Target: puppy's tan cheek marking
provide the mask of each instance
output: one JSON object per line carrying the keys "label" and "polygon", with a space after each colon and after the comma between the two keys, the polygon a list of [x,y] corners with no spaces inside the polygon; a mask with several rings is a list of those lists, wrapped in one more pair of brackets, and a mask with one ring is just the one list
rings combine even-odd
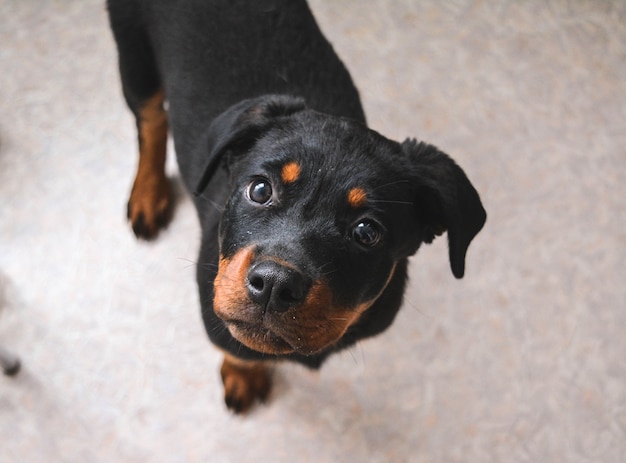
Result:
{"label": "puppy's tan cheek marking", "polygon": [[246,294],[245,287],[245,279],[251,263],[254,257],[254,252],[250,246],[239,251],[231,258],[220,257],[218,272],[214,281],[214,310],[218,316],[221,314],[227,314],[236,310],[238,306],[242,303],[242,295]]}
{"label": "puppy's tan cheek marking", "polygon": [[385,283],[381,289],[375,297],[370,300],[363,303],[350,310],[345,312],[347,320],[344,332],[351,326],[358,321],[365,311],[369,309],[380,297],[387,287],[395,274],[396,264],[394,263],[391,269],[387,279]]}
{"label": "puppy's tan cheek marking", "polygon": [[348,203],[352,208],[356,208],[360,207],[366,203],[367,199],[367,194],[363,188],[356,187],[351,189],[348,193],[347,199]]}
{"label": "puppy's tan cheek marking", "polygon": [[353,307],[337,310],[330,314],[327,313],[332,306],[332,293],[329,287],[323,284],[318,287],[312,288],[312,293],[305,302],[305,306],[310,310],[314,320],[325,319],[330,323],[326,325],[324,330],[309,335],[308,343],[310,348],[314,351],[321,350],[338,341],[361,317],[378,299],[382,294],[389,284],[395,272],[396,265],[394,264],[385,283],[377,295],[371,299]]}
{"label": "puppy's tan cheek marking", "polygon": [[300,175],[300,167],[298,163],[293,161],[286,164],[282,167],[281,174],[281,178],[284,184],[289,184],[297,181]]}

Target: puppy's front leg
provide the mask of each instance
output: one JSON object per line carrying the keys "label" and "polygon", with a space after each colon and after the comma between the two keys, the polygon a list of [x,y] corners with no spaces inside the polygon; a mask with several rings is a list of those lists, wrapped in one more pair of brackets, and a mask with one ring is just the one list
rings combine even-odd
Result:
{"label": "puppy's front leg", "polygon": [[137,237],[148,239],[154,238],[160,229],[168,223],[171,215],[172,201],[170,189],[165,173],[166,148],[168,128],[167,115],[163,106],[164,100],[164,94],[162,90],[158,90],[155,94],[142,104],[137,113],[137,122],[139,138],[139,162],[136,176],[128,204],[128,217],[132,224],[133,230]]}
{"label": "puppy's front leg", "polygon": [[229,354],[225,354],[224,360],[221,369],[221,375],[224,387],[225,402],[228,408],[236,413],[243,413],[247,411],[256,399],[264,401],[269,394],[271,387],[270,377],[267,365],[263,362],[246,361],[237,358]]}

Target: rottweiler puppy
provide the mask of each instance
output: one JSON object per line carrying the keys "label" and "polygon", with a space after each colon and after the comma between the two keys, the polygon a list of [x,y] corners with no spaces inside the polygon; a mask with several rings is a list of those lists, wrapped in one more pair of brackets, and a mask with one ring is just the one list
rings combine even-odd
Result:
{"label": "rottweiler puppy", "polygon": [[452,159],[432,145],[409,138],[401,143],[388,139],[367,127],[359,96],[349,74],[321,32],[304,0],[107,0],[110,21],[118,49],[123,95],[136,118],[139,138],[139,165],[128,204],[128,217],[138,238],[152,239],[171,217],[172,200],[164,169],[167,133],[171,129],[181,177],[194,200],[202,230],[197,276],[203,320],[210,340],[225,353],[221,370],[227,406],[235,412],[245,412],[256,399],[265,399],[270,389],[268,365],[278,360],[292,360],[317,369],[330,354],[383,331],[391,324],[402,303],[407,277],[407,260],[422,245],[447,231],[451,269],[458,279],[464,275],[466,249],[487,218],[476,190]]}

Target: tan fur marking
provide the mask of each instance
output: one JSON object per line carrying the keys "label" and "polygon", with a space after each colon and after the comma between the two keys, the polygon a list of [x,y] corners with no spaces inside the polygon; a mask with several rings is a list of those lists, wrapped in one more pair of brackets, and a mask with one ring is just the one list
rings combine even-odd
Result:
{"label": "tan fur marking", "polygon": [[295,182],[299,178],[300,174],[300,167],[297,162],[292,161],[284,165],[281,172],[281,176],[283,183],[287,184]]}
{"label": "tan fur marking", "polygon": [[[320,350],[333,344],[339,340],[351,326],[355,324],[366,311],[377,301],[389,284],[395,272],[396,265],[394,264],[384,285],[378,294],[370,300],[353,307],[336,310],[328,320],[333,322],[326,326],[324,330],[318,331],[310,336],[308,348],[313,352]],[[307,309],[313,312],[317,309],[320,316],[324,317],[323,313],[330,307],[328,295],[323,294],[326,296],[315,302],[311,301],[313,305]]]}
{"label": "tan fur marking", "polygon": [[220,257],[218,272],[214,281],[214,309],[217,315],[229,315],[231,310],[235,310],[240,306],[244,304],[247,297],[247,292],[245,288],[245,279],[254,255],[252,248],[244,248],[236,253],[231,259]]}
{"label": "tan fur marking", "polygon": [[367,195],[364,189],[357,187],[350,189],[348,196],[348,203],[352,208],[357,208],[363,205],[367,200]]}
{"label": "tan fur marking", "polygon": [[263,362],[245,361],[226,353],[224,359],[221,369],[221,375],[224,387],[225,400],[227,407],[237,413],[243,413],[247,411],[256,399],[263,401],[267,398],[271,387],[271,383],[267,368]]}
{"label": "tan fur marking", "polygon": [[129,202],[128,214],[134,228],[141,224],[141,230],[134,230],[145,238],[152,238],[167,219],[171,205],[171,197],[165,171],[166,149],[168,126],[167,115],[163,105],[165,96],[162,88],[145,102],[139,111],[138,118],[139,140],[139,161],[135,179]]}

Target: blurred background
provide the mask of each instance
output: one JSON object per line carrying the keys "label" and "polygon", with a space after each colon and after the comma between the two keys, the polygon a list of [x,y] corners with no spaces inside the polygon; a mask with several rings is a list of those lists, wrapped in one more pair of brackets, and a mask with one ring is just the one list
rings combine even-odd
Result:
{"label": "blurred background", "polygon": [[589,462],[618,463],[626,461],[626,7],[623,0],[312,0],[311,6],[322,28],[352,73],[363,100],[370,127],[393,139],[416,137],[439,146],[462,166],[479,192],[489,215],[486,227],[470,246],[465,279],[456,281],[449,270],[445,238],[423,248],[412,261],[410,287],[405,306],[391,330],[331,359],[318,374],[287,363],[275,369],[272,399],[244,417],[231,416],[223,406],[219,352],[209,345],[201,322],[194,273],[200,231],[191,202],[182,190],[171,155],[167,168],[180,190],[173,224],[153,243],[137,242],[124,217],[136,161],[135,124],[121,96],[115,50],[102,0],[0,0],[0,345],[19,355],[24,368],[16,378],[0,377],[0,462],[281,462]]}

